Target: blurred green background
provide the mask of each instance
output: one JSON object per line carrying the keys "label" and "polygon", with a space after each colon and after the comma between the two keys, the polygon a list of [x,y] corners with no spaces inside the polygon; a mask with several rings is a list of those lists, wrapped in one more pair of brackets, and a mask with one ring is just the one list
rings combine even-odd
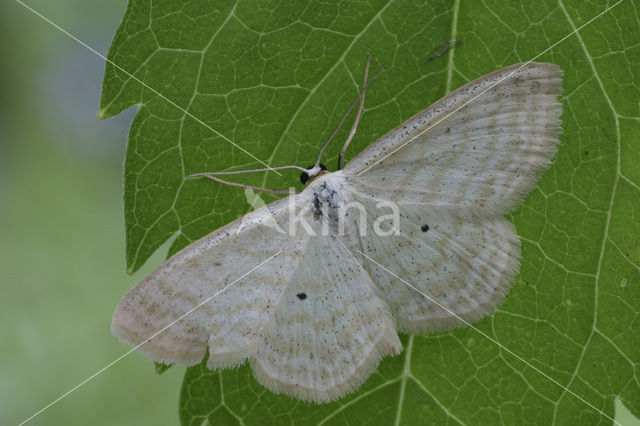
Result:
{"label": "blurred green background", "polygon": [[[135,110],[104,122],[96,119],[105,62],[15,1],[2,1],[0,7],[0,192],[0,343],[0,425],[17,424],[128,350],[109,331],[111,315],[118,301],[132,286],[150,271],[149,265],[133,276],[126,275],[124,259],[124,229],[121,174],[128,129]],[[33,425],[85,424],[100,425],[127,424],[177,424],[178,393],[184,368],[174,367],[162,375],[155,374],[152,364],[140,354],[133,353],[31,421]],[[111,0],[107,2],[72,0],[27,0],[27,4],[100,52],[105,54],[126,7],[126,0]],[[167,251],[162,249],[148,264],[158,266]]]}
{"label": "blurred green background", "polygon": [[[0,176],[0,342],[0,425],[19,423],[130,349],[110,335],[109,327],[112,311],[123,294],[162,261],[167,248],[161,250],[134,277],[125,274],[122,199],[122,168],[128,128],[135,110],[103,122],[96,119],[104,61],[13,0],[0,4]],[[34,425],[85,424],[177,424],[178,390],[184,368],[177,366],[158,376],[149,360],[134,352],[29,422]],[[100,52],[106,53],[127,1],[30,0],[26,3]],[[640,424],[618,404],[616,417],[624,425]]]}

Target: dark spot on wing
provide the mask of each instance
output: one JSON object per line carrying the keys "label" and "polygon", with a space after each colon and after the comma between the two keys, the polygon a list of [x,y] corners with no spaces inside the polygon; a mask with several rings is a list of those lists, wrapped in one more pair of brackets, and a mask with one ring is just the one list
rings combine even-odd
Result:
{"label": "dark spot on wing", "polygon": [[429,226],[426,224],[422,225],[421,228],[422,232],[427,232],[429,230]]}
{"label": "dark spot on wing", "polygon": [[298,293],[297,296],[300,300],[305,300],[307,297],[306,293]]}

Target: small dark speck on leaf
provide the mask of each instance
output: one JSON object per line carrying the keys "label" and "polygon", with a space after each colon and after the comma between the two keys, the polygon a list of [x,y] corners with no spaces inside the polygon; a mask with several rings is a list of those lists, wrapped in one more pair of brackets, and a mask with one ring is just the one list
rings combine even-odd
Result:
{"label": "small dark speck on leaf", "polygon": [[428,58],[427,63],[429,63],[435,59],[446,54],[449,50],[461,45],[462,45],[462,41],[449,40],[441,43],[433,48],[433,49],[430,53]]}
{"label": "small dark speck on leaf", "polygon": [[307,297],[306,293],[298,293],[297,296],[300,300],[305,300]]}

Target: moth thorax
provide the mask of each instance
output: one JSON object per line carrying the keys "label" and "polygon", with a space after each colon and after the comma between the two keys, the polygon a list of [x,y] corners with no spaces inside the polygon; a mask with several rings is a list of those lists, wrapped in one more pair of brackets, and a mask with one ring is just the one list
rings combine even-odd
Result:
{"label": "moth thorax", "polygon": [[[331,220],[338,221],[338,211],[341,205],[344,203],[341,182],[330,176],[327,177],[316,183],[313,187],[313,210],[318,214],[327,215]],[[330,174],[326,172],[321,172],[321,174]]]}
{"label": "moth thorax", "polygon": [[312,182],[318,178],[324,175],[330,173],[325,170],[319,171],[316,175],[309,177],[306,184],[308,184]]}

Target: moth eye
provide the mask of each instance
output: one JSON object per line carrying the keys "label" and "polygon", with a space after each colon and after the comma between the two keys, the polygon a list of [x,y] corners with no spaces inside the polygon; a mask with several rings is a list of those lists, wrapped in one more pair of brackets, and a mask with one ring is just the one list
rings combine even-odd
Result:
{"label": "moth eye", "polygon": [[[302,172],[300,176],[300,180],[303,185],[306,185],[309,179],[309,175],[305,172]],[[326,167],[324,164],[320,163],[319,165],[320,169],[324,171],[328,169]],[[309,170],[313,168],[315,166],[313,165],[306,167],[307,170]]]}

